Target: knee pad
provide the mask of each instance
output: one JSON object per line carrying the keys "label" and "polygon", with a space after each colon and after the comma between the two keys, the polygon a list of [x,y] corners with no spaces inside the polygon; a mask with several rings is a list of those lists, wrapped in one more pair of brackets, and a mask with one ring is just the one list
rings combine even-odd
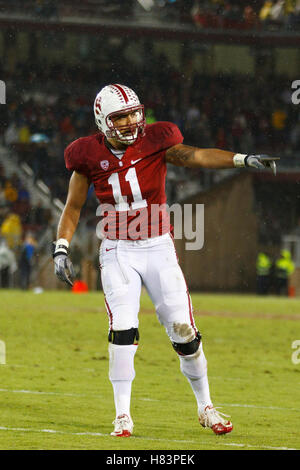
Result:
{"label": "knee pad", "polygon": [[110,330],[108,338],[108,341],[113,344],[122,345],[130,345],[134,344],[135,340],[138,341],[139,339],[139,333],[138,328],[132,328],[127,330],[117,331]]}
{"label": "knee pad", "polygon": [[201,335],[199,331],[198,331],[195,338],[191,342],[185,343],[178,343],[172,342],[172,345],[175,351],[181,356],[187,356],[196,353],[199,348],[201,340]]}

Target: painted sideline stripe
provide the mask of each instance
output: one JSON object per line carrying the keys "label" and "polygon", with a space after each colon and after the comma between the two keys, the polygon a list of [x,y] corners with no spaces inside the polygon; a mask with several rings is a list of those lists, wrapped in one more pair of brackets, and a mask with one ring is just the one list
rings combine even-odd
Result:
{"label": "painted sideline stripe", "polygon": [[[61,396],[72,397],[93,398],[91,397],[99,398],[103,398],[103,396],[99,394],[80,394],[72,393],[43,391],[21,390],[16,390],[4,389],[0,388],[0,392],[7,393],[22,393],[27,394],[46,395]],[[296,408],[279,407],[273,406],[268,406],[248,404],[226,403],[218,403],[214,406],[238,407],[247,408],[277,410],[281,410],[286,411],[284,410],[300,412],[300,409]],[[158,402],[167,401],[163,400],[154,399],[146,397],[136,398],[141,401]]]}
{"label": "painted sideline stripe", "polygon": [[[99,433],[93,432],[67,432],[58,430],[48,429],[21,428],[9,427],[5,427],[1,426],[0,431],[22,432],[43,433],[58,434],[65,435],[82,436],[105,437],[111,437],[110,434]],[[221,445],[226,446],[242,447],[251,448],[258,448],[272,450],[299,450],[295,448],[281,447],[268,446],[262,445],[257,444],[257,445],[237,443],[231,442],[233,443],[221,443]],[[197,441],[191,440],[183,440],[155,438],[147,437],[143,437],[131,436],[130,439],[137,439],[151,441],[162,441],[182,443],[190,443],[197,444]]]}

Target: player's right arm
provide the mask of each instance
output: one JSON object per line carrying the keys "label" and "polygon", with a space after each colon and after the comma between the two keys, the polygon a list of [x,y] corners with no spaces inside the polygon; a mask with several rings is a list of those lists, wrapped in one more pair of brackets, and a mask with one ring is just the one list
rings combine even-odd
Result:
{"label": "player's right arm", "polygon": [[63,211],[58,224],[57,236],[57,240],[62,239],[66,240],[70,243],[77,227],[82,207],[85,203],[89,187],[89,182],[86,176],[74,171],[70,179],[67,200]]}
{"label": "player's right arm", "polygon": [[77,227],[82,207],[85,203],[89,187],[89,182],[87,177],[75,171],[74,171],[70,179],[67,200],[58,224],[57,239],[53,256],[55,267],[55,273],[58,278],[72,286],[74,277],[74,272],[72,264],[69,258],[68,259],[69,246]]}

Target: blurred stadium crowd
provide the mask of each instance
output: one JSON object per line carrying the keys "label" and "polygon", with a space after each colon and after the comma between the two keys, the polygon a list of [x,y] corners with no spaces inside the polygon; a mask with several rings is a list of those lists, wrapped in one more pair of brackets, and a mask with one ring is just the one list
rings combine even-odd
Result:
{"label": "blurred stadium crowd", "polygon": [[182,24],[194,23],[198,27],[208,28],[247,29],[266,27],[272,29],[285,29],[289,30],[298,29],[300,25],[300,0],[294,0],[178,0],[131,0],[112,0],[108,2],[104,0],[67,0],[63,2],[58,0],[28,0],[24,2],[20,0],[10,0],[8,8],[8,2],[0,0],[0,13],[11,14],[17,14],[21,12],[23,15],[42,19],[61,20],[68,17],[93,18],[113,18],[117,16],[123,20],[137,20],[142,9],[142,5],[145,5],[148,15],[153,15],[153,20],[176,22]]}
{"label": "blurred stadium crowd", "polygon": [[[5,63],[0,68],[0,77],[4,77],[9,98],[7,105],[0,107],[0,143],[14,152],[17,156],[19,164],[26,162],[32,170],[35,180],[41,179],[49,188],[53,197],[65,202],[69,176],[64,164],[63,153],[66,146],[76,138],[97,132],[93,114],[93,100],[99,90],[114,79],[114,83],[124,83],[136,90],[146,110],[146,117],[148,124],[160,120],[167,120],[176,123],[184,135],[186,144],[202,147],[216,147],[244,153],[268,153],[281,156],[281,166],[285,158],[298,164],[300,160],[300,111],[291,101],[291,79],[284,76],[276,76],[265,67],[262,73],[258,73],[255,80],[248,75],[198,74],[188,53],[183,59],[181,69],[175,68],[165,54],[156,52],[148,40],[143,41],[144,54],[140,61],[131,63],[126,52],[126,39],[110,52],[109,43],[105,44],[106,57],[95,55],[77,65],[72,66],[62,61],[44,63],[35,59],[34,54],[25,62]],[[0,166],[0,231],[2,254],[5,246],[13,252],[17,264],[23,260],[26,271],[29,267],[37,242],[45,229],[53,223],[50,211],[41,204],[32,205],[30,190],[16,174],[6,175],[4,168]],[[189,11],[190,19],[202,27],[239,27],[241,17],[245,27],[245,11],[253,19],[252,26],[259,27],[257,22],[281,22],[285,27],[296,26],[300,7],[300,0],[266,2],[258,1],[191,1],[177,2],[156,0],[156,6],[167,11],[174,9],[182,15]],[[194,181],[199,191],[205,188],[208,172],[187,170],[170,166],[167,178],[167,194],[169,204],[185,198],[185,185],[190,185]],[[61,14],[67,15],[69,2],[58,2],[47,0],[26,2],[25,14],[29,3],[34,4],[36,16],[48,16],[59,19]],[[84,7],[89,12],[91,6],[102,6],[108,16],[122,5],[128,18],[128,6],[136,2],[110,2],[110,10],[106,2],[90,1],[72,2],[72,9],[68,10],[70,15]],[[96,201],[92,187],[82,214],[90,228],[95,226]],[[271,224],[261,227],[261,239],[270,239],[270,234],[276,233],[275,244],[280,241],[280,221],[275,217]],[[25,3],[13,0],[10,4],[17,10]],[[6,273],[0,283],[10,282]],[[275,18],[275,6],[282,13]],[[0,16],[3,11],[3,2],[0,0]],[[213,172],[208,174],[212,181],[215,176]],[[234,15],[240,21],[234,24]],[[1,251],[0,247],[0,272],[1,268]]]}
{"label": "blurred stadium crowd", "polygon": [[[291,101],[291,84],[289,78],[272,76],[258,77],[255,81],[251,77],[236,75],[208,76],[200,75],[186,66],[184,74],[173,68],[164,54],[155,55],[149,46],[147,50],[147,62],[142,62],[140,68],[130,66],[127,58],[118,55],[118,63],[113,65],[116,82],[120,80],[138,91],[141,101],[145,104],[147,121],[168,120],[176,123],[184,134],[186,144],[204,147],[213,147],[248,153],[270,153],[296,157],[300,150],[300,111]],[[71,67],[60,64],[18,64],[10,77],[6,71],[1,76],[8,76],[7,87],[11,88],[9,104],[0,109],[3,126],[0,131],[0,138],[5,146],[12,146],[18,153],[20,161],[26,161],[33,171],[37,179],[42,179],[51,190],[53,196],[64,201],[67,189],[66,183],[68,175],[64,165],[63,150],[75,138],[97,132],[92,109],[94,97],[99,89],[111,81],[111,64],[99,63]]]}
{"label": "blurred stadium crowd", "polygon": [[[185,143],[202,147],[216,147],[246,153],[256,152],[295,155],[300,152],[300,112],[291,102],[290,82],[283,77],[272,78],[272,93],[269,92],[271,76],[254,80],[239,75],[207,77],[188,71],[182,74],[173,68],[164,55],[155,55],[149,46],[147,50],[148,62],[142,62],[140,69],[129,66],[127,58],[120,56],[115,68],[116,77],[125,77],[126,84],[137,90],[146,108],[146,116],[149,123],[159,120],[169,120],[177,124],[185,137]],[[96,132],[92,108],[94,97],[99,89],[111,81],[111,70],[108,65],[96,63],[94,67],[84,65],[74,68],[63,65],[29,64],[18,64],[7,82],[12,91],[8,105],[0,108],[3,125],[0,138],[3,144],[17,152],[19,163],[26,162],[32,169],[36,179],[41,179],[50,189],[53,196],[65,203],[69,174],[65,168],[63,156],[64,148],[76,138]],[[0,189],[2,236],[7,217],[12,212],[23,226],[23,233],[32,232],[38,234],[51,219],[47,210],[38,207],[30,210],[30,194],[17,177],[6,179],[2,169]],[[176,173],[171,166],[168,173],[170,184],[169,202],[173,203],[177,199],[179,191],[184,196],[182,184],[192,178],[200,182],[205,177],[201,170],[191,172],[183,168],[176,168]],[[95,203],[92,187],[83,215],[90,219],[91,227],[95,221]]]}
{"label": "blurred stadium crowd", "polygon": [[194,4],[191,10],[191,15],[192,19],[197,26],[209,28],[251,29],[255,28],[258,29],[282,29],[291,30],[298,29],[300,25],[300,0],[258,0],[251,1],[239,0],[215,0],[203,1],[195,0]]}
{"label": "blurred stadium crowd", "polygon": [[18,286],[24,289],[29,287],[31,271],[34,260],[35,250],[37,243],[36,239],[49,223],[51,219],[51,211],[44,208],[39,204],[32,206],[30,198],[30,193],[15,173],[8,178],[4,169],[0,164],[0,287]]}

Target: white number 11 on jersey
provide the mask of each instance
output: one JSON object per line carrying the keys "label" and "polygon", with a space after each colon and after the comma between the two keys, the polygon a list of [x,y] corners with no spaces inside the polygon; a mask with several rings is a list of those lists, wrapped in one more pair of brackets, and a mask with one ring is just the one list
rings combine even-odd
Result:
{"label": "white number 11 on jersey", "polygon": [[116,203],[115,207],[116,211],[125,211],[134,210],[142,208],[147,207],[147,200],[143,199],[138,181],[136,172],[135,168],[130,168],[127,172],[125,176],[125,180],[129,182],[133,198],[131,206],[128,204],[122,195],[118,173],[112,173],[107,182],[112,186],[113,196]]}

